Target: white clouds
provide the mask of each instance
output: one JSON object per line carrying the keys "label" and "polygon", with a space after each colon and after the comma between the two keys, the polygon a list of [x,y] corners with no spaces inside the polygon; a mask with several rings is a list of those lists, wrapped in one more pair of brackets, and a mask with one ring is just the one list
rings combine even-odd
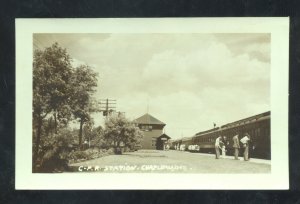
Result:
{"label": "white clouds", "polygon": [[149,104],[149,113],[166,123],[166,131],[171,137],[176,138],[183,136],[190,136],[198,132],[212,127],[213,121],[219,125],[270,110],[270,36],[266,34],[219,34],[215,35],[205,34],[101,34],[97,35],[70,35],[70,38],[56,36],[54,37],[62,46],[66,46],[71,56],[80,61],[95,65],[100,77],[97,97],[117,99],[117,107],[119,111],[123,111],[132,119],[140,116],[147,111],[147,104]]}
{"label": "white clouds", "polygon": [[[248,85],[248,83],[257,82],[260,80],[269,80],[270,68],[268,63],[262,62],[256,59],[252,59],[246,54],[239,55],[235,56],[231,54],[230,50],[222,43],[212,42],[211,45],[206,48],[198,47],[200,48],[185,53],[183,56],[180,51],[174,50],[168,50],[154,55],[150,61],[145,66],[142,76],[142,81],[147,83],[149,86],[145,87],[147,91],[165,94],[172,90],[175,91],[190,91],[194,92],[207,87],[230,87],[235,86]],[[260,84],[251,84],[255,86],[260,86]],[[160,84],[160,86],[153,86],[153,84]]]}
{"label": "white clouds", "polygon": [[270,33],[263,34],[259,33],[259,34],[252,33],[250,34],[215,34],[216,39],[221,42],[228,47],[232,53],[232,54],[237,55],[246,54],[252,58],[255,58],[261,61],[263,61],[269,63],[270,61],[270,43],[271,37]]}

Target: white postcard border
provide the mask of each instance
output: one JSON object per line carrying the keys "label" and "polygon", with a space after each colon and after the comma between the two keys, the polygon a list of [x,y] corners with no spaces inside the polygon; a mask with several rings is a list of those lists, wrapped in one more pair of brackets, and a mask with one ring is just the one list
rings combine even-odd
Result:
{"label": "white postcard border", "polygon": [[[288,152],[288,77],[289,37],[289,18],[284,17],[267,18],[142,18],[122,19],[118,18],[94,19],[16,19],[16,146],[15,185],[16,189],[289,189]],[[167,173],[162,174],[150,173],[118,173],[114,174],[102,173],[73,173],[51,174],[32,173],[32,72],[33,46],[32,37],[33,33],[271,33],[271,151],[272,157],[270,174],[201,174]]]}

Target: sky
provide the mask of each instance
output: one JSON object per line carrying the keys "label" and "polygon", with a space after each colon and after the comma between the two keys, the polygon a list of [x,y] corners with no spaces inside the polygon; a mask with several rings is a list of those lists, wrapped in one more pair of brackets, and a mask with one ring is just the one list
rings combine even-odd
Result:
{"label": "sky", "polygon": [[[97,34],[34,34],[33,39],[34,48],[43,49],[56,42],[68,52],[72,58],[74,67],[83,64],[89,65],[99,74],[97,91],[95,95],[95,99],[117,99],[117,111],[125,112],[126,117],[133,120],[141,116],[147,112],[166,124],[164,132],[173,139],[192,136],[198,132],[211,129],[214,122],[218,126],[270,110],[270,44],[271,36],[267,33],[258,34],[252,33],[245,34],[229,33],[225,34],[175,33],[166,34],[152,33],[127,34],[117,33],[101,33]],[[101,113],[93,114],[96,127],[103,124],[103,117]]]}

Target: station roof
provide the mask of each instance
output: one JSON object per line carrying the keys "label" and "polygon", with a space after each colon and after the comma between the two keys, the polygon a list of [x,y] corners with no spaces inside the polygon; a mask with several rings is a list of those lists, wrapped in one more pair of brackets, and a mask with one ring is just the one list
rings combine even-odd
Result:
{"label": "station roof", "polygon": [[163,125],[167,125],[151,115],[147,113],[145,114],[142,116],[134,120],[134,122],[135,122],[139,124],[148,124]]}
{"label": "station roof", "polygon": [[172,138],[164,133],[157,138],[157,139],[160,138],[165,138],[170,139]]}

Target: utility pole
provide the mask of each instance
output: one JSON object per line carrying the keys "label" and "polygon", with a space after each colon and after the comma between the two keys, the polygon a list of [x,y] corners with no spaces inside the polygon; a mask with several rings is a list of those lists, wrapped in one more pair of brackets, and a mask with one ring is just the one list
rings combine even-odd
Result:
{"label": "utility pole", "polygon": [[100,113],[101,111],[103,112],[103,116],[106,116],[106,120],[108,116],[109,115],[114,111],[116,111],[116,100],[112,99],[100,99]]}

